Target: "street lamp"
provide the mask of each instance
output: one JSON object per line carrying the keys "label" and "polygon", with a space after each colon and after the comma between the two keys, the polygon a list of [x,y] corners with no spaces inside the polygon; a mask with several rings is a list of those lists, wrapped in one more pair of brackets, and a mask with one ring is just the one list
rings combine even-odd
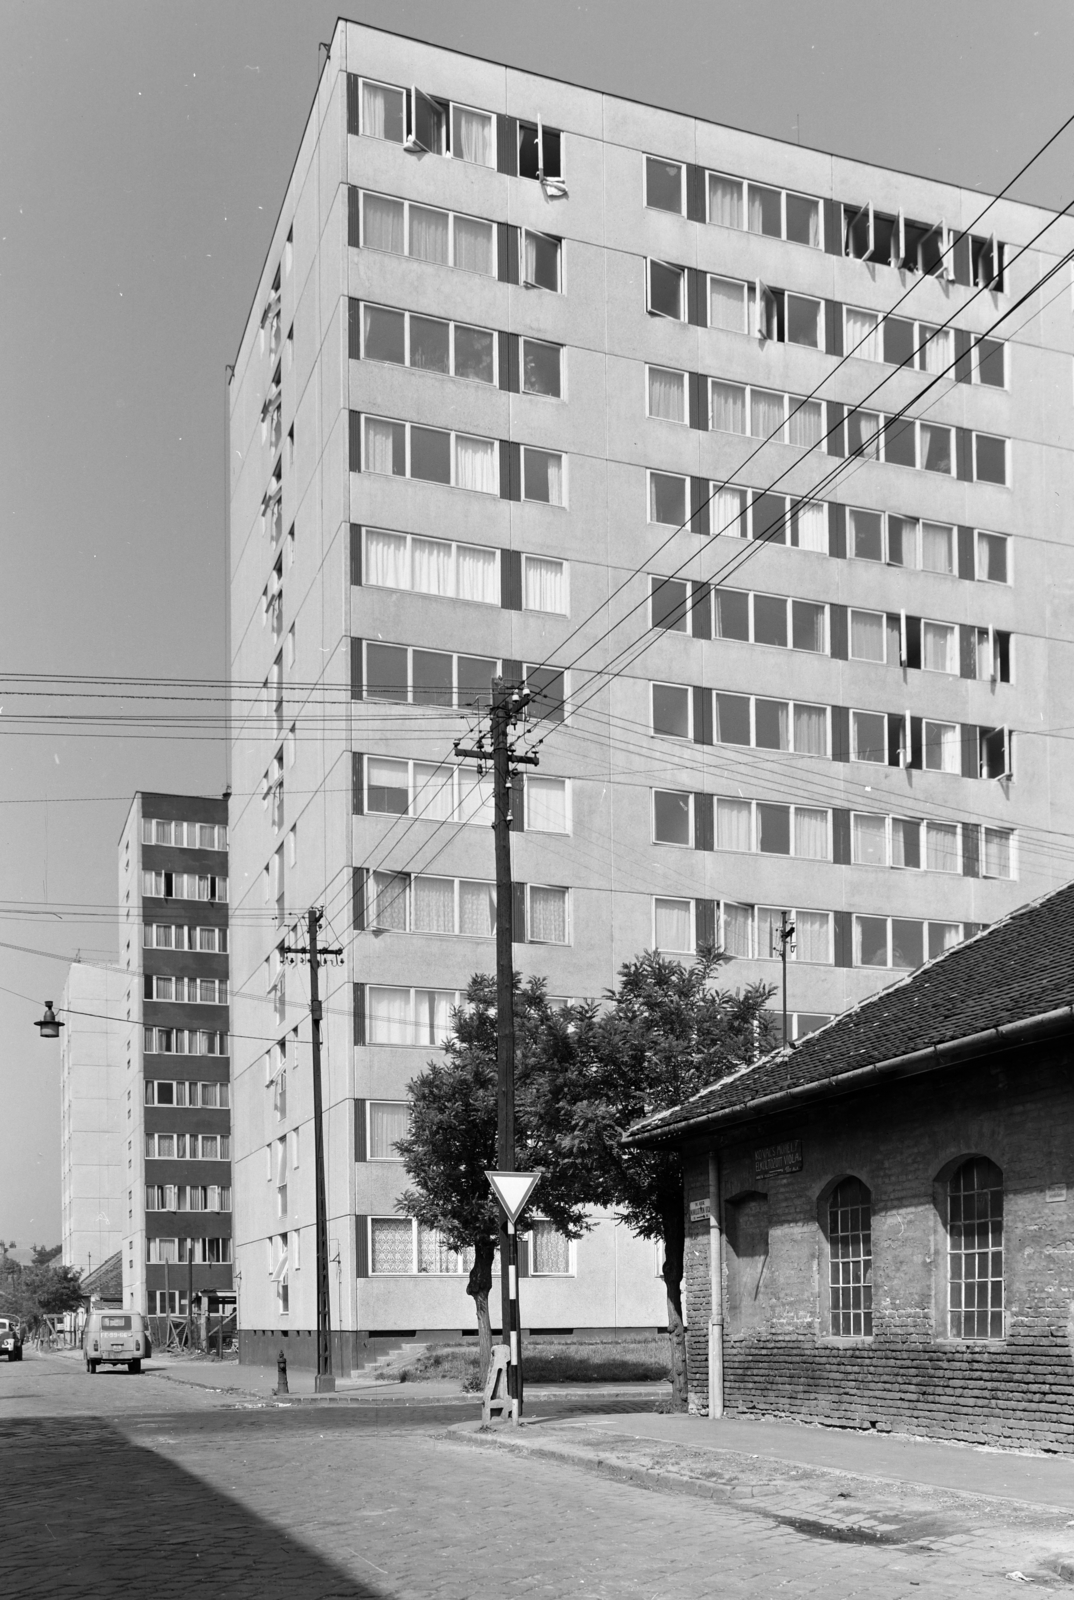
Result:
{"label": "street lamp", "polygon": [[34,1024],[39,1030],[41,1039],[55,1039],[59,1037],[60,1029],[66,1025],[56,1018],[53,1008],[53,1004],[51,1000],[46,1002],[44,1016]]}

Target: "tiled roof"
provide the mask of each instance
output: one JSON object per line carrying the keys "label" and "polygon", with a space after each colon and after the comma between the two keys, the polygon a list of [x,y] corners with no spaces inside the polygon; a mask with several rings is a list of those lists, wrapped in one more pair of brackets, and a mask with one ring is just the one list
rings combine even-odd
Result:
{"label": "tiled roof", "polygon": [[756,1103],[789,1091],[807,1092],[843,1075],[996,1028],[1044,1015],[1074,1004],[1074,886],[1074,882],[1024,907],[844,1013],[791,1049],[774,1052],[739,1070],[678,1106],[645,1119],[630,1130],[630,1137],[648,1142],[691,1124],[692,1132],[709,1119],[727,1121],[736,1110],[747,1116]]}
{"label": "tiled roof", "polygon": [[121,1251],[107,1258],[97,1267],[83,1276],[81,1280],[81,1288],[86,1297],[93,1296],[122,1303],[122,1256]]}

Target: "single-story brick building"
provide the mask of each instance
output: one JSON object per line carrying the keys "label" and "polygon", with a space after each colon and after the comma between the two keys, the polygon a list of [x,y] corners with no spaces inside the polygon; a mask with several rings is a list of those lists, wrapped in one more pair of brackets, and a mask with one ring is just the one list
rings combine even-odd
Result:
{"label": "single-story brick building", "polygon": [[1074,1453],[1074,883],[1022,909],[836,1019],[792,1049],[775,1052],[630,1130],[633,1143],[682,1149],[686,1177],[686,1298],[691,1406],[704,1411],[771,1415]]}

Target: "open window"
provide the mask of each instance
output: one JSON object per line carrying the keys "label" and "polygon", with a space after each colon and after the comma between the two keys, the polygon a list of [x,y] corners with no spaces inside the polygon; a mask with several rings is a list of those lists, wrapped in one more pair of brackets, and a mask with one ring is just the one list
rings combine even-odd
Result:
{"label": "open window", "polygon": [[412,91],[412,109],[411,128],[405,143],[405,149],[415,152],[426,152],[441,155],[448,153],[449,106],[447,102],[436,100],[424,93],[415,86]]}
{"label": "open window", "polygon": [[554,180],[558,182],[563,177],[562,162],[562,136],[559,130],[546,127],[539,116],[536,123],[518,122],[518,176],[544,181]]}

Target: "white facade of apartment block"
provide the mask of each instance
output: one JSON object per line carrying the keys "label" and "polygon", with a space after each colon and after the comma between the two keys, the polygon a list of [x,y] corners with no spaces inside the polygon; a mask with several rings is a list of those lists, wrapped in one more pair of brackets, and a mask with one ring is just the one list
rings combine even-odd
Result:
{"label": "white facade of apartment block", "polygon": [[126,981],[118,969],[78,963],[69,968],[60,1005],[65,1026],[61,1036],[61,1233],[63,1263],[87,1274],[119,1251],[126,1224],[126,1188],[124,1164],[125,1124],[123,1106],[126,1087],[124,1065]]}
{"label": "white facade of apartment block", "polygon": [[[1072,317],[1069,220],[1004,200],[989,208],[980,194],[758,137],[343,22],[337,29],[239,349],[231,393],[231,584],[236,1253],[247,1342],[314,1327],[313,1195],[307,975],[278,956],[289,924],[316,903],[346,966],[326,970],[325,1079],[333,1318],[357,1352],[369,1333],[472,1328],[460,1265],[395,1212],[405,1175],[392,1153],[407,1094],[472,972],[493,968],[487,794],[451,756],[499,671],[536,691],[526,746],[542,741],[512,842],[521,902],[516,964],[561,996],[601,995],[625,959],[653,946],[683,957],[712,939],[734,957],[726,982],[776,981],[773,928],[787,909],[797,924],[787,1003],[800,1033],[1063,879],[1070,745],[1052,734],[1070,697]],[[654,1254],[607,1220],[574,1247],[535,1237],[522,1321],[531,1327],[642,1327],[663,1318]]]}

